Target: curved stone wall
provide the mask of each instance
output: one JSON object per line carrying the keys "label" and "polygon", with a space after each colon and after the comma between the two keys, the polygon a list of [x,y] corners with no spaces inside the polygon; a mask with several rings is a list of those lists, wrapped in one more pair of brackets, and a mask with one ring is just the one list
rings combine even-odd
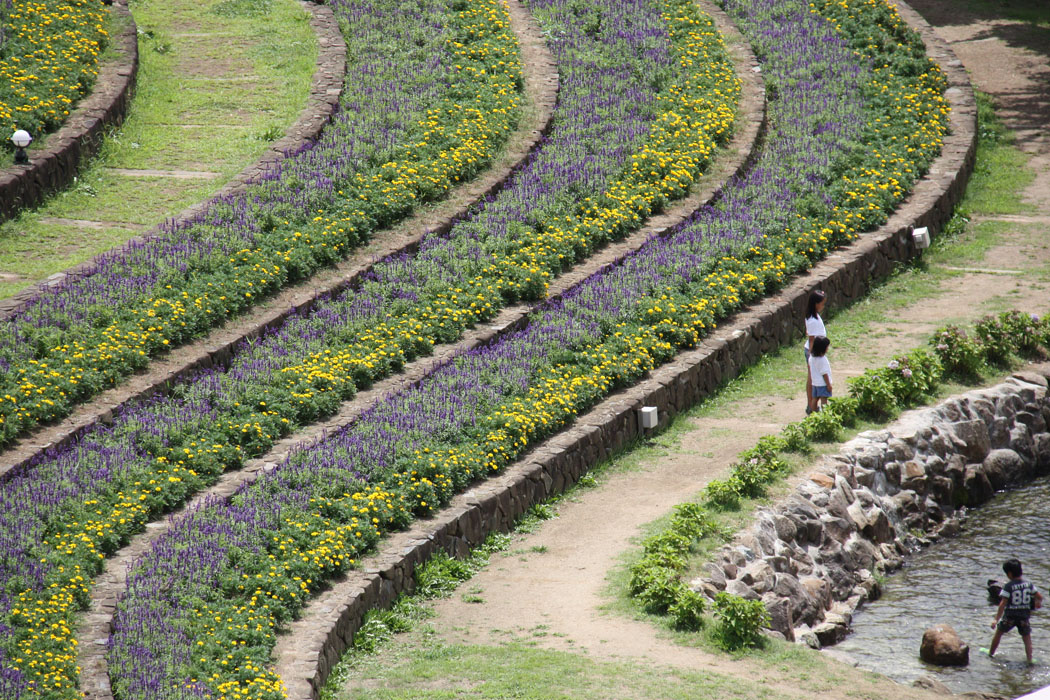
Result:
{"label": "curved stone wall", "polygon": [[642,406],[657,406],[661,424],[694,405],[763,354],[798,337],[809,292],[818,287],[826,291],[831,304],[841,306],[862,295],[873,282],[889,274],[897,263],[922,253],[913,244],[910,230],[923,225],[937,231],[951,216],[972,171],[976,149],[976,103],[966,73],[949,48],[913,10],[899,3],[898,11],[921,34],[931,56],[943,67],[951,84],[946,94],[952,105],[952,132],[929,173],[885,225],[832,255],[778,293],[732,317],[696,349],[653,371],[649,379],[602,402],[569,428],[535,449],[513,467],[456,498],[437,515],[385,540],[381,551],[312,603],[277,644],[278,669],[292,700],[316,700],[330,671],[352,640],[368,609],[389,606],[400,593],[412,590],[414,568],[440,549],[458,557],[464,555],[492,531],[507,530],[529,507],[567,489],[595,464],[616,454],[642,435],[637,415]]}
{"label": "curved stone wall", "polygon": [[440,549],[459,557],[484,540],[490,531],[508,529],[529,507],[569,488],[589,469],[641,437],[637,413],[642,406],[657,406],[661,425],[686,410],[769,351],[798,337],[810,291],[818,287],[827,292],[830,304],[843,305],[865,293],[871,283],[889,274],[897,263],[920,254],[910,236],[912,228],[926,225],[937,231],[951,216],[972,171],[976,149],[976,102],[965,71],[950,49],[914,11],[899,3],[899,13],[922,34],[930,55],[944,68],[951,86],[946,94],[952,105],[952,132],[927,176],[883,227],[835,253],[778,293],[730,318],[698,348],[653,371],[649,379],[611,397],[580,418],[574,426],[537,447],[512,468],[457,497],[441,513],[385,540],[382,551],[312,602],[277,645],[278,668],[291,700],[316,700],[328,674],[352,640],[367,610],[390,605],[399,593],[412,590],[414,569]]}
{"label": "curved stone wall", "polygon": [[908,412],[884,430],[863,432],[801,480],[794,492],[773,507],[760,509],[753,525],[724,547],[693,586],[711,597],[722,590],[753,600],[762,600],[771,614],[771,629],[792,641],[799,640],[817,648],[841,641],[848,633],[852,614],[861,603],[879,596],[875,575],[901,567],[905,555],[922,543],[916,532],[935,539],[957,533],[959,508],[984,503],[997,491],[1050,472],[1050,393],[1047,389],[1050,365],[1043,365],[1033,371],[1019,373],[995,387],[965,393],[933,407]]}
{"label": "curved stone wall", "polygon": [[47,136],[48,146],[44,149],[29,151],[30,163],[26,165],[12,165],[0,172],[0,221],[11,218],[21,210],[38,205],[50,194],[70,185],[84,162],[96,154],[101,144],[104,130],[108,127],[121,124],[127,113],[135,83],[138,65],[137,28],[127,7],[127,1],[112,4],[112,12],[125,20],[123,31],[111,40],[117,55],[113,60],[100,64],[98,76],[90,94],[80,101],[63,126],[56,132]]}

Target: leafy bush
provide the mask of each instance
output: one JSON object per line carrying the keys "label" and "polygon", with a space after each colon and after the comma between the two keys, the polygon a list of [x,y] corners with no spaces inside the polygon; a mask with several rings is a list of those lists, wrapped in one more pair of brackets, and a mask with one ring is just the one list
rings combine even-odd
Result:
{"label": "leafy bush", "polygon": [[723,510],[729,510],[738,508],[741,495],[741,483],[732,476],[725,480],[711,480],[707,485],[704,492],[707,500],[714,506]]}
{"label": "leafy bush", "polygon": [[985,365],[985,358],[984,349],[980,341],[974,338],[955,325],[950,325],[939,330],[931,341],[935,351],[947,375],[955,377],[965,381],[976,379]]}
{"label": "leafy bush", "polygon": [[1014,340],[1011,336],[1009,327],[1001,321],[999,317],[988,316],[975,323],[974,331],[981,340],[986,361],[990,364],[1002,367],[1008,366],[1015,347]]}
{"label": "leafy bush", "polygon": [[785,450],[798,453],[807,453],[810,449],[805,429],[798,423],[789,423],[781,432]]}
{"label": "leafy bush", "polygon": [[695,631],[703,627],[703,615],[706,606],[704,597],[699,593],[688,588],[684,588],[680,593],[674,603],[667,609],[675,628],[680,630]]}
{"label": "leafy bush", "polygon": [[830,408],[830,404],[824,409],[808,416],[800,423],[809,441],[830,442],[837,440],[842,427],[841,416]]}
{"label": "leafy bush", "polygon": [[665,614],[678,599],[685,587],[680,578],[679,571],[673,568],[652,566],[638,568],[632,577],[632,592],[637,598],[645,611],[655,614]]}
{"label": "leafy bush", "polygon": [[1000,314],[999,319],[1013,345],[1013,351],[1020,356],[1028,358],[1039,356],[1040,346],[1046,344],[1046,335],[1050,327],[1036,315],[1013,310],[1009,310]]}
{"label": "leafy bush", "polygon": [[770,622],[769,614],[761,601],[749,601],[725,592],[721,592],[716,595],[714,603],[715,614],[719,621],[716,631],[716,638],[720,646],[729,651],[754,646],[760,638],[760,630]]}

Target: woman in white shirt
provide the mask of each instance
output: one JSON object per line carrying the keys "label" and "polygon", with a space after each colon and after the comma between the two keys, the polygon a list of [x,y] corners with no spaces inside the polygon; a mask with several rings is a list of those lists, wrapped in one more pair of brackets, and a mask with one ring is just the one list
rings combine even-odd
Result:
{"label": "woman in white shirt", "polygon": [[810,374],[809,362],[813,340],[817,337],[826,336],[826,329],[820,314],[823,310],[826,302],[826,294],[819,290],[814,290],[810,294],[808,299],[805,326],[806,341],[804,345],[804,353],[806,364],[807,385],[806,383],[807,401],[806,415],[812,413],[813,397],[813,386]]}

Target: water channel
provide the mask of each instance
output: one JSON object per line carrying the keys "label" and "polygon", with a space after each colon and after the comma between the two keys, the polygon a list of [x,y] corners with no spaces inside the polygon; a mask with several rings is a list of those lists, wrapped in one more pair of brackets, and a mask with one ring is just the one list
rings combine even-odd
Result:
{"label": "water channel", "polygon": [[[977,691],[1013,697],[1050,685],[1050,479],[1044,477],[1023,488],[1002,493],[987,504],[970,511],[964,519],[962,532],[910,556],[904,568],[886,578],[883,597],[858,611],[853,620],[853,634],[834,648],[855,660],[859,666],[909,685],[923,674],[936,678],[955,692]],[[1012,556],[1022,560],[1025,579],[1032,581],[1044,596],[1044,608],[1031,615],[1034,664],[1027,666],[1022,642],[1015,629],[1004,636],[994,660],[978,650],[989,645],[996,606],[988,601],[986,580],[1006,581],[1000,564]],[[941,668],[923,663],[918,656],[923,630],[939,623],[951,624],[970,647],[970,665],[962,668]]]}

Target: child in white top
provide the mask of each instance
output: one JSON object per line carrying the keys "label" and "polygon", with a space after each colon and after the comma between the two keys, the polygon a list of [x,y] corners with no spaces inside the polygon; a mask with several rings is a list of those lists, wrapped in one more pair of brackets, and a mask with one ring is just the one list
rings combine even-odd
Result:
{"label": "child in white top", "polygon": [[806,413],[808,414],[812,411],[813,399],[812,383],[808,367],[813,339],[819,336],[826,336],[826,331],[824,323],[820,315],[826,303],[826,294],[819,290],[815,290],[809,295],[805,323],[806,340],[804,346],[804,354],[807,365],[807,384],[806,388],[807,398],[807,404]]}
{"label": "child in white top", "polygon": [[810,404],[810,411],[817,411],[827,404],[828,398],[832,397],[832,380],[830,363],[826,356],[830,343],[826,336],[819,336],[813,339],[809,362],[810,374],[813,395]]}

